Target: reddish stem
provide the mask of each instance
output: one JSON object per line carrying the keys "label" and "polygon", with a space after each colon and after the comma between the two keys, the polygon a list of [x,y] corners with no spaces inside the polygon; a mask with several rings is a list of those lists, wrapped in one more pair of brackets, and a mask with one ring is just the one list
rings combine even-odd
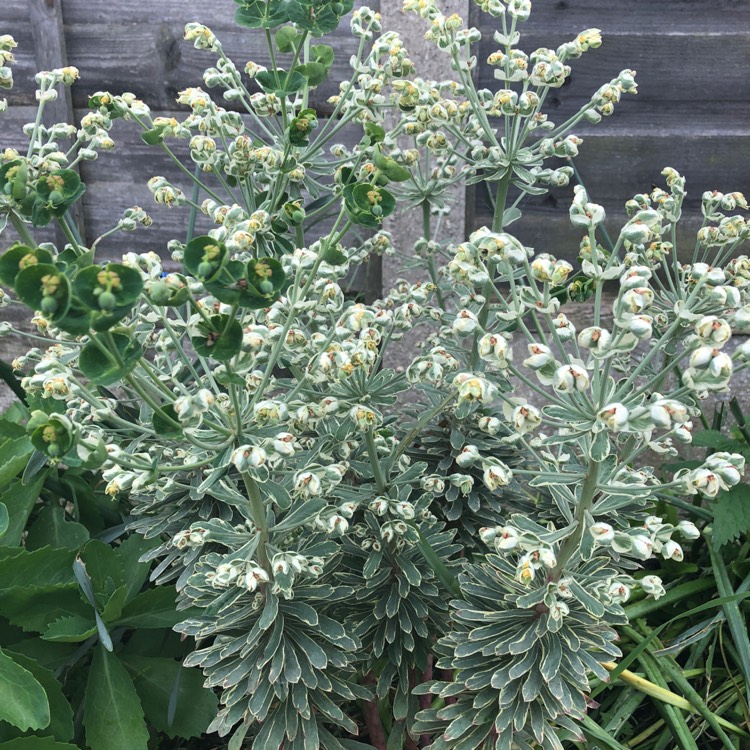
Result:
{"label": "reddish stem", "polygon": [[[440,676],[443,681],[450,682],[454,682],[454,674],[452,670],[440,670]],[[450,696],[445,698],[445,705],[451,705],[457,702],[457,697]]]}
{"label": "reddish stem", "polygon": [[[363,711],[364,717],[368,730],[370,744],[378,750],[387,750],[387,740],[380,716],[377,699],[378,698],[374,698],[370,701],[363,702]],[[375,684],[375,677],[370,673],[364,680],[365,684]]]}
{"label": "reddish stem", "polygon": [[[433,676],[433,655],[429,654],[427,657],[427,665],[421,677],[421,682],[424,683],[432,680]],[[425,694],[418,697],[419,705],[421,710],[429,709],[432,704],[432,694]],[[424,733],[420,738],[420,747],[427,747],[430,743],[430,736]]]}

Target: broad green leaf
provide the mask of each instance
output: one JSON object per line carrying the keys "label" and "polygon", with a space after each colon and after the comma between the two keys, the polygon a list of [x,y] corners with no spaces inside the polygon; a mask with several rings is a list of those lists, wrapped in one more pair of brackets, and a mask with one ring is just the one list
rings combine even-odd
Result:
{"label": "broad green leaf", "polygon": [[72,643],[83,642],[96,633],[97,629],[92,612],[90,617],[83,617],[76,615],[64,617],[57,620],[52,623],[41,636],[43,640],[55,642],[68,642]]}
{"label": "broad green leaf", "polygon": [[92,341],[85,345],[79,354],[79,367],[85,376],[95,384],[104,386],[114,384],[126,377],[135,367],[142,354],[142,349],[139,343],[127,335],[114,332],[111,336],[115,348],[114,352],[103,337],[99,340],[103,343],[103,349]]}
{"label": "broad green leaf", "polygon": [[18,653],[31,659],[36,663],[48,670],[55,670],[68,663],[73,653],[79,647],[73,644],[46,642],[38,638],[26,638],[21,641],[10,643],[8,647],[14,654]]}
{"label": "broad green leaf", "polygon": [[51,670],[43,667],[34,659],[26,655],[12,651],[6,651],[16,662],[29,671],[42,686],[47,696],[50,708],[50,724],[42,731],[63,743],[73,739],[74,732],[73,721],[73,713],[70,703],[63,693],[62,686]]}
{"label": "broad green leaf", "polygon": [[64,616],[76,615],[85,616],[91,612],[90,606],[81,599],[79,589],[74,581],[69,584],[54,584],[47,586],[28,586],[20,585],[0,590],[0,612],[11,622],[26,631],[41,633],[45,631],[52,620]]}
{"label": "broad green leaf", "polygon": [[117,624],[138,628],[170,628],[188,618],[190,614],[183,610],[177,611],[175,606],[176,598],[176,593],[173,587],[165,585],[150,589],[139,594],[125,607]]}
{"label": "broad green leaf", "polygon": [[277,49],[282,53],[289,53],[294,51],[294,43],[298,35],[297,29],[292,26],[284,26],[276,31],[275,38]]}
{"label": "broad green leaf", "polygon": [[40,263],[47,264],[52,263],[53,258],[49,252],[41,248],[32,248],[28,246],[20,244],[13,244],[0,258],[0,283],[8,287],[13,287],[17,276],[19,272],[30,265],[35,265]]}
{"label": "broad green leaf", "polygon": [[50,708],[48,699],[43,687],[30,671],[23,667],[7,654],[0,650],[0,718],[24,731],[30,729],[38,730],[47,727],[50,722]]}
{"label": "broad green leaf", "polygon": [[153,412],[152,417],[152,426],[155,432],[164,438],[171,437],[180,437],[183,431],[173,405],[168,404]]}
{"label": "broad green leaf", "polygon": [[312,45],[310,49],[312,57],[319,63],[329,68],[334,62],[334,50],[330,45],[322,44],[317,45]]}
{"label": "broad green leaf", "polygon": [[52,737],[44,737],[31,736],[14,739],[7,742],[0,743],[0,750],[79,750],[78,746],[67,743],[57,741]]}
{"label": "broad green leaf", "polygon": [[0,501],[0,538],[5,534],[8,529],[9,525],[9,516],[7,507],[2,503]]}
{"label": "broad green leaf", "polygon": [[0,441],[0,488],[4,488],[12,479],[24,469],[34,449],[29,438],[25,435],[21,437],[10,438]]}
{"label": "broad green leaf", "polygon": [[[217,710],[217,699],[212,690],[203,687],[203,676],[200,670],[182,667],[179,661],[167,658],[155,658],[130,655],[124,658],[123,662],[130,672],[148,719],[156,729],[172,738],[179,737],[186,739],[199,736],[205,733]],[[170,698],[176,690],[176,703],[172,722],[168,722]]]}
{"label": "broad green leaf", "polygon": [[331,266],[339,266],[344,264],[348,261],[346,255],[337,248],[327,243],[322,253],[323,260]]}
{"label": "broad green leaf", "polygon": [[65,519],[65,512],[60,505],[51,505],[42,509],[30,527],[26,541],[26,548],[30,550],[39,549],[46,546],[68,549],[77,550],[89,540],[89,532],[84,525]]}
{"label": "broad green leaf", "polygon": [[14,287],[16,294],[23,303],[34,310],[41,310],[46,316],[55,321],[65,316],[71,303],[72,295],[69,280],[55,265],[44,263],[34,265],[28,266],[17,274]]}
{"label": "broad green leaf", "polygon": [[144,131],[141,135],[142,140],[149,145],[156,145],[164,142],[163,133],[164,127],[155,127],[155,128]]}
{"label": "broad green leaf", "polygon": [[733,541],[742,535],[750,533],[750,487],[746,484],[740,484],[720,494],[716,500],[710,507],[714,516],[712,527],[713,531],[712,540],[714,547],[718,549],[725,544]]}
{"label": "broad green leaf", "polygon": [[95,651],[87,682],[84,703],[84,721],[86,741],[91,750],[147,750],[149,737],[140,701],[130,676],[116,655],[107,651],[100,644]]}
{"label": "broad green leaf", "polygon": [[127,595],[126,602],[130,602],[138,595],[146,580],[151,566],[150,562],[139,562],[140,558],[154,548],[159,546],[161,542],[158,538],[146,539],[136,534],[131,534],[115,549],[116,553],[122,564],[125,575],[125,584],[127,588]]}
{"label": "broad green leaf", "polygon": [[288,74],[285,70],[279,69],[276,71],[267,71],[257,74],[255,80],[264,92],[268,93],[272,93],[280,97],[290,96],[292,94],[303,89],[307,85],[307,80],[304,75],[295,70]]}
{"label": "broad green leaf", "polygon": [[104,623],[113,623],[119,619],[128,596],[128,588],[125,584],[115,590],[101,609],[101,616]]}
{"label": "broad green leaf", "polygon": [[202,236],[193,238],[186,246],[183,259],[184,266],[188,273],[203,282],[210,282],[218,279],[229,257],[229,252],[224,244],[208,236]]}
{"label": "broad green leaf", "polygon": [[328,69],[322,64],[318,62],[309,62],[302,65],[297,66],[296,70],[300,72],[307,80],[308,85],[311,87],[316,87],[326,80],[328,73]]}
{"label": "broad green leaf", "polygon": [[75,554],[73,550],[55,549],[47,547],[38,550],[30,551],[19,548],[0,548],[0,592],[16,586],[52,586],[58,584],[68,584],[73,582],[72,565]]}
{"label": "broad green leaf", "polygon": [[241,350],[243,334],[241,324],[234,318],[230,319],[228,315],[213,315],[210,320],[213,329],[209,329],[207,324],[201,322],[198,326],[198,333],[192,337],[192,343],[197,353],[204,357],[209,357],[218,361],[226,361],[236,355]]}

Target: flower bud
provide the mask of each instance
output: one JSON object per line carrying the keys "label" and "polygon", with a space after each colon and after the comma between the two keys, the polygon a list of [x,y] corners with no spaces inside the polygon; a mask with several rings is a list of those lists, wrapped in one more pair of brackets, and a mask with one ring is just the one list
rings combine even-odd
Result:
{"label": "flower bud", "polygon": [[545,345],[533,343],[528,345],[528,350],[531,356],[524,361],[523,364],[533,370],[538,370],[550,363],[554,362],[554,357],[549,347]]}
{"label": "flower bud", "polygon": [[614,530],[612,526],[606,523],[600,522],[592,525],[589,529],[589,531],[599,545],[606,546],[614,540]]}
{"label": "flower bud", "polygon": [[658,576],[652,575],[646,575],[640,581],[641,587],[645,593],[651,595],[656,599],[657,599],[664,595],[666,592],[662,584],[662,580]]}
{"label": "flower bud", "polygon": [[653,543],[649,537],[644,535],[636,535],[631,538],[632,545],[631,550],[633,555],[639,559],[644,560],[649,559],[653,552]]}
{"label": "flower bud", "polygon": [[587,390],[590,384],[590,380],[587,372],[583,367],[576,365],[565,365],[558,368],[555,372],[553,379],[552,386],[554,390],[560,393],[581,392]]}
{"label": "flower bud", "polygon": [[495,549],[499,552],[507,552],[514,549],[518,546],[520,540],[517,532],[513,527],[505,526],[496,531],[496,536],[494,540]]}
{"label": "flower bud", "polygon": [[629,411],[627,407],[620,403],[614,403],[608,405],[598,412],[597,419],[608,429],[614,432],[618,432],[628,427]]}
{"label": "flower bud", "polygon": [[487,462],[483,464],[484,471],[483,474],[483,480],[485,485],[490,491],[494,491],[499,488],[509,485],[513,476],[512,471],[503,463],[498,460],[493,462]]}
{"label": "flower bud", "polygon": [[457,464],[462,468],[467,468],[473,465],[478,460],[481,458],[478,448],[474,445],[466,445],[461,452],[455,459]]}
{"label": "flower bud", "polygon": [[456,315],[456,317],[452,325],[453,332],[459,334],[467,334],[471,333],[479,327],[479,323],[475,314],[468,310],[460,310]]}
{"label": "flower bud", "polygon": [[681,546],[676,542],[669,540],[662,547],[661,553],[664,559],[671,559],[678,562],[682,561],[684,557],[684,554]]}
{"label": "flower bud", "polygon": [[247,590],[251,592],[255,591],[261,583],[267,583],[270,579],[268,573],[262,568],[254,564],[245,574],[242,580],[242,583]]}
{"label": "flower bud", "polygon": [[630,589],[623,583],[615,581],[616,582],[611,583],[608,589],[607,593],[612,600],[620,604],[626,603],[630,597]]}
{"label": "flower bud", "polygon": [[695,325],[695,331],[698,337],[707,344],[719,347],[723,346],[731,337],[732,333],[731,328],[728,322],[715,316],[703,316]]}
{"label": "flower bud", "polygon": [[690,540],[694,540],[700,537],[700,532],[693,522],[682,520],[679,523],[677,528],[684,538]]}

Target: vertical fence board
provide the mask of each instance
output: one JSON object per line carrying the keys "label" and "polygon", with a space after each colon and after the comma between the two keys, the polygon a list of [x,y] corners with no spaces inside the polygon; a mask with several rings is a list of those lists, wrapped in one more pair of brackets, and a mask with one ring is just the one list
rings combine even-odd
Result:
{"label": "vertical fence board", "polygon": [[[67,58],[61,0],[28,0],[29,15],[32,37],[34,42],[36,62],[39,70],[50,70],[67,66]],[[44,113],[44,123],[48,125],[60,122],[75,123],[71,91],[69,87],[60,85],[58,89],[58,98],[45,104]],[[82,205],[79,201],[70,210],[70,216],[82,238],[85,238],[85,230]],[[63,241],[62,235],[57,238]]]}

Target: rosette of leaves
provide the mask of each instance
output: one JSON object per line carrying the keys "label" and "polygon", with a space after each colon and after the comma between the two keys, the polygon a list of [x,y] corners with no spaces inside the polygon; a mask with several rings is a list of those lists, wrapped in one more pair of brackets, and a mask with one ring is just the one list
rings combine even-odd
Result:
{"label": "rosette of leaves", "polygon": [[353,8],[353,0],[326,0],[322,1],[310,0],[294,0],[284,3],[275,3],[262,0],[234,0],[240,6],[235,13],[235,19],[238,25],[250,28],[265,28],[270,29],[291,22],[314,36],[321,36],[334,30],[338,27],[341,17],[347,14]]}
{"label": "rosette of leaves", "polygon": [[[340,580],[351,587],[354,593],[342,611],[350,628],[361,640],[366,655],[365,672],[374,676],[376,698],[389,699],[394,720],[400,723],[401,733],[410,725],[418,706],[416,697],[410,694],[412,687],[432,671],[432,652],[435,638],[444,632],[447,626],[447,607],[443,587],[418,543],[428,546],[446,569],[455,567],[455,556],[461,548],[452,542],[454,533],[447,530],[428,513],[422,517],[432,497],[427,492],[415,506],[419,515],[405,536],[388,541],[382,535],[383,519],[367,509],[361,523],[343,544],[344,562]],[[407,500],[410,494],[405,483],[391,493]],[[416,464],[412,473],[420,474],[424,467]],[[399,732],[391,730],[391,737]]]}
{"label": "rosette of leaves", "polygon": [[[511,467],[517,466],[524,458],[517,449],[501,441],[509,433],[504,429],[494,437],[478,429],[475,420],[482,416],[494,416],[490,410],[483,410],[470,419],[458,419],[452,409],[441,410],[420,429],[419,435],[405,452],[411,459],[426,463],[425,475],[437,475],[445,481],[445,492],[432,504],[431,509],[437,516],[457,526],[459,537],[467,546],[473,546],[479,527],[499,525],[511,510],[531,509],[531,503],[512,485],[497,492],[490,492],[483,484],[481,465],[462,467],[456,464],[456,459],[466,445],[475,445],[482,455],[498,458]],[[406,405],[405,427],[407,431],[416,427],[424,416],[425,408]],[[473,484],[467,494],[449,482],[448,477],[456,473],[465,474],[473,478]],[[443,398],[443,393],[424,388],[423,395],[427,396],[429,407],[427,411],[434,410]]]}
{"label": "rosette of leaves", "polygon": [[20,215],[31,220],[32,225],[36,227],[46,226],[54,218],[61,218],[72,204],[82,196],[86,188],[76,171],[71,169],[60,169],[41,174],[32,184],[32,174],[25,160],[19,159],[4,164],[0,170],[0,191],[13,200]]}
{"label": "rosette of leaves", "polygon": [[395,199],[391,193],[383,188],[367,183],[346,184],[343,191],[345,207],[348,215],[353,223],[370,228],[378,229],[382,224],[382,220],[394,212],[396,203]]}
{"label": "rosette of leaves", "polygon": [[268,307],[279,298],[286,285],[286,276],[279,261],[270,257],[255,259],[245,262],[231,259],[225,245],[206,235],[192,239],[185,248],[184,263],[186,271],[203,283],[205,290],[221,302],[250,309],[262,309]]}
{"label": "rosette of leaves", "polygon": [[[121,522],[129,501],[106,496],[98,476],[81,465],[46,466],[35,446],[34,433],[43,417],[35,412],[25,429],[21,424],[27,416],[26,407],[17,402],[0,420],[0,692],[0,742],[4,747],[75,748],[87,746],[93,750],[144,750],[167,743],[166,737],[188,739],[202,735],[215,714],[217,700],[211,691],[204,688],[199,670],[186,670],[179,663],[191,646],[170,629],[185,613],[176,612],[174,587],[151,588],[146,584],[150,565],[139,560],[156,542],[122,534]],[[113,543],[105,543],[93,537],[110,537]]]}
{"label": "rosette of leaves", "polygon": [[[343,712],[341,704],[369,698],[369,691],[355,683],[354,660],[360,644],[332,614],[339,603],[352,597],[352,588],[332,584],[324,579],[294,585],[294,599],[286,596],[270,583],[262,584],[255,593],[234,584],[223,590],[215,587],[211,581],[218,565],[234,559],[240,563],[257,543],[251,534],[234,534],[238,539],[234,553],[227,556],[212,552],[201,556],[181,593],[183,604],[198,607],[202,612],[177,626],[180,632],[201,639],[212,638],[210,645],[198,649],[187,658],[186,665],[202,667],[208,686],[221,688],[221,707],[209,729],[224,737],[238,725],[231,742],[239,746],[248,734],[256,747],[288,747],[294,750],[347,750],[335,735],[341,730],[350,735],[358,734],[357,724]],[[329,553],[337,546],[316,535],[307,535],[299,551],[305,554]],[[286,528],[283,521],[277,527],[283,531],[297,526],[288,519]],[[209,523],[209,539],[213,537]]]}
{"label": "rosette of leaves", "polygon": [[[418,687],[415,693],[455,699],[451,704],[419,712],[412,728],[414,734],[427,733],[436,737],[430,746],[431,750],[530,750],[536,746],[545,750],[563,750],[563,740],[584,740],[577,721],[585,717],[591,674],[606,681],[609,675],[601,663],[621,656],[614,642],[618,636],[611,626],[624,623],[626,618],[619,605],[599,606],[594,612],[575,598],[568,599],[570,612],[563,618],[555,618],[548,605],[548,583],[544,583],[531,589],[515,580],[516,569],[500,556],[488,555],[484,563],[468,565],[459,576],[462,598],[451,602],[453,630],[438,643],[438,668],[455,671],[454,682],[434,682]],[[607,574],[607,560],[593,559],[577,572],[583,582]]]}
{"label": "rosette of leaves", "polygon": [[73,284],[76,297],[90,313],[90,327],[97,331],[105,331],[127,316],[140,296],[143,289],[143,282],[140,271],[118,263],[110,263],[104,266],[92,265],[79,270]]}

